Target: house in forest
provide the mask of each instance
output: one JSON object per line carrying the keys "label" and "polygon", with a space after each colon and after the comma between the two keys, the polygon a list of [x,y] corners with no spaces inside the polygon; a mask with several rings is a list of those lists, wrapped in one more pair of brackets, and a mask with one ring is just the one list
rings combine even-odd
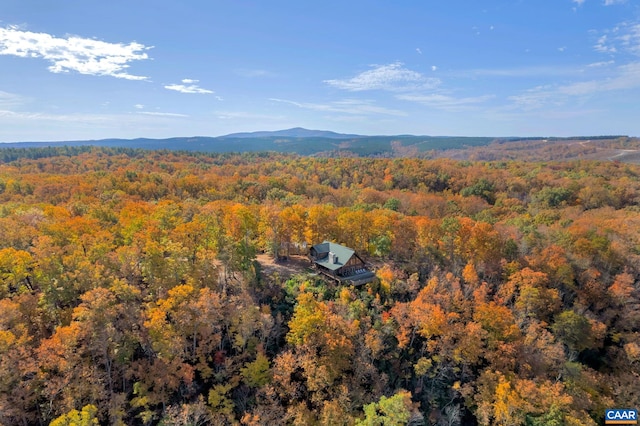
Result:
{"label": "house in forest", "polygon": [[350,284],[359,286],[373,281],[375,277],[374,273],[368,270],[364,261],[355,251],[347,247],[328,241],[324,241],[323,243],[312,246],[309,252],[309,257],[314,268],[322,274],[342,284]]}

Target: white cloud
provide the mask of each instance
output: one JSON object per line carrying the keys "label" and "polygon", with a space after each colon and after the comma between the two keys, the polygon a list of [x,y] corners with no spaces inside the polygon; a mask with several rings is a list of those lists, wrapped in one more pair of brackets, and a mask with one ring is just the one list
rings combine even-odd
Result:
{"label": "white cloud", "polygon": [[[190,123],[184,119],[177,119],[171,120],[166,117],[139,112],[107,114],[79,113],[54,113],[31,111],[18,112],[3,110],[0,106],[0,126],[3,130],[0,134],[0,141],[30,141],[75,140],[98,139],[108,137],[120,137],[124,138],[139,137],[166,137],[166,132],[176,132],[176,125],[180,123]],[[192,131],[194,124],[190,124],[187,130]]]}
{"label": "white cloud", "polygon": [[12,107],[23,104],[25,100],[22,96],[16,94],[0,91],[0,107]]}
{"label": "white cloud", "polygon": [[482,69],[475,69],[459,73],[460,76],[465,77],[483,76],[496,77],[512,77],[516,78],[523,77],[539,77],[574,76],[582,71],[580,68],[572,67],[544,66],[530,66],[532,67],[510,68]]}
{"label": "white cloud", "polygon": [[259,114],[241,111],[218,111],[215,113],[218,119],[225,120],[267,120],[271,121],[282,120],[286,118],[285,116],[281,115],[275,115]]}
{"label": "white cloud", "polygon": [[397,99],[415,102],[431,107],[444,110],[453,111],[458,111],[470,109],[495,97],[491,95],[488,95],[475,97],[457,98],[440,94],[430,94],[426,95],[414,94],[401,94],[396,96]]}
{"label": "white cloud", "polygon": [[108,76],[132,80],[146,80],[147,77],[129,74],[126,71],[132,61],[149,59],[146,50],[151,48],[139,43],[133,42],[127,44],[119,43],[111,43],[98,40],[71,36],[64,38],[59,38],[46,33],[38,33],[21,30],[14,26],[0,29],[0,55],[11,55],[26,58],[42,58],[50,62],[49,71],[56,73],[60,73],[72,71],[87,75]]}
{"label": "white cloud", "polygon": [[418,72],[403,68],[403,63],[396,62],[391,64],[376,66],[372,69],[361,73],[349,79],[339,80],[340,79],[325,80],[324,83],[337,88],[352,91],[380,90],[397,91],[402,91],[432,88],[440,84],[439,79],[429,78]]}
{"label": "white cloud", "polygon": [[403,116],[407,114],[404,111],[377,106],[372,102],[374,101],[349,99],[338,101],[334,101],[333,104],[335,111],[340,112],[345,112],[351,114],[377,114],[399,116]]}
{"label": "white cloud", "polygon": [[604,79],[583,81],[565,85],[551,85],[541,86],[528,90],[521,94],[509,98],[517,106],[526,109],[532,109],[545,107],[549,105],[562,105],[574,100],[588,97],[602,93],[640,89],[640,62],[634,62],[616,68],[613,76]]}
{"label": "white cloud", "polygon": [[116,122],[116,117],[112,116],[95,114],[52,114],[36,112],[18,112],[6,110],[0,110],[0,118],[10,118],[13,120],[27,120],[40,123],[45,122],[57,122],[81,124],[99,124],[111,121]]}
{"label": "white cloud", "polygon": [[575,3],[579,5],[577,6],[580,6],[586,1],[584,0],[571,0]]}
{"label": "white cloud", "polygon": [[626,3],[626,0],[605,0],[604,3],[605,6],[608,6],[617,4],[621,4]]}
{"label": "white cloud", "polygon": [[437,69],[437,66],[433,65],[432,67],[431,65],[431,70],[434,71],[438,70]]}
{"label": "white cloud", "polygon": [[137,109],[144,109],[144,105],[141,104],[137,104],[133,106]]}
{"label": "white cloud", "polygon": [[640,23],[636,21],[624,22],[609,30],[603,31],[601,36],[599,36],[593,48],[600,53],[612,54],[625,52],[640,56]]}
{"label": "white cloud", "polygon": [[237,71],[236,69],[236,74],[241,75],[239,76],[250,78],[269,77],[273,77],[277,74],[275,74],[269,71],[260,69],[238,69]]}
{"label": "white cloud", "polygon": [[598,52],[602,53],[606,53],[610,54],[618,52],[617,51],[616,47],[609,43],[608,40],[608,36],[606,35],[602,35],[604,36],[599,37],[595,45],[594,44],[594,49]]}
{"label": "white cloud", "polygon": [[592,68],[606,67],[607,66],[612,65],[616,62],[613,60],[609,60],[611,61],[605,61],[588,64],[587,67]]}
{"label": "white cloud", "polygon": [[515,106],[527,110],[535,109],[543,107],[549,104],[559,105],[558,93],[554,93],[554,88],[550,86],[539,86],[528,90],[523,93],[509,97],[508,99],[513,102]]}
{"label": "white cloud", "polygon": [[420,48],[416,48],[416,52],[421,55],[423,54]]}
{"label": "white cloud", "polygon": [[635,89],[640,88],[640,62],[628,64],[618,67],[616,76],[603,80],[595,80],[576,83],[560,87],[559,92],[564,94],[576,96],[588,95],[600,92],[604,92]]}
{"label": "white cloud", "polygon": [[148,115],[152,116],[169,117],[188,117],[188,115],[178,113],[160,112],[140,111],[139,110],[138,114]]}
{"label": "white cloud", "polygon": [[196,83],[200,80],[188,79],[184,79],[180,81],[184,84],[175,84],[165,85],[164,88],[182,93],[193,94],[211,94],[215,93],[211,90],[200,88]]}
{"label": "white cloud", "polygon": [[621,43],[623,49],[627,51],[636,55],[640,55],[640,23],[634,23],[632,24],[627,24],[622,27],[625,32],[617,38]]}
{"label": "white cloud", "polygon": [[271,101],[289,104],[299,107],[299,108],[325,112],[332,112],[348,114],[363,115],[379,114],[384,115],[403,116],[407,114],[403,111],[376,106],[372,101],[349,99],[324,104],[299,102],[275,98],[270,98]]}

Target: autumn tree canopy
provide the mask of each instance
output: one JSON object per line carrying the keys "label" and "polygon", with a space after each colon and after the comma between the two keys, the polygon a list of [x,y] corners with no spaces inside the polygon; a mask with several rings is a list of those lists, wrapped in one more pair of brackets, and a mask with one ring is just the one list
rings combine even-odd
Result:
{"label": "autumn tree canopy", "polygon": [[[605,408],[640,406],[640,167],[612,162],[464,162],[416,159],[316,158],[271,154],[204,154],[91,148],[74,151],[12,152],[0,171],[0,424],[88,424],[153,425],[186,424],[280,424],[587,425],[601,424]],[[361,287],[342,287],[302,270],[287,277],[265,271],[256,256],[263,253],[278,258],[306,254],[306,248],[327,239],[355,249],[376,270],[376,281]]]}

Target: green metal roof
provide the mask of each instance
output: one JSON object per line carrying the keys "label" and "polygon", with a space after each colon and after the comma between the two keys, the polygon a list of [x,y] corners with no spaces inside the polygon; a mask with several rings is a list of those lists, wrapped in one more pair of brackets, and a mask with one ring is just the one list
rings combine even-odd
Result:
{"label": "green metal roof", "polygon": [[375,273],[374,273],[370,271],[366,271],[366,272],[358,274],[352,277],[348,277],[349,281],[355,286],[359,286],[373,281],[375,277]]}
{"label": "green metal roof", "polygon": [[354,254],[354,250],[336,243],[325,241],[323,243],[312,246],[318,253],[332,253],[338,257],[338,263],[332,263],[329,256],[325,257],[322,259],[314,260],[317,264],[334,271],[345,265]]}

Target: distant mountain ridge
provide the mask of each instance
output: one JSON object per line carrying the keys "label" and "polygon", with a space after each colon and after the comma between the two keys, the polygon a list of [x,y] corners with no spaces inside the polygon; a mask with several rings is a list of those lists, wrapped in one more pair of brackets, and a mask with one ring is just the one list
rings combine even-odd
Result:
{"label": "distant mountain ridge", "polygon": [[341,134],[335,132],[295,128],[280,131],[268,132],[238,133],[216,137],[207,137],[201,136],[160,139],[139,138],[135,139],[112,139],[77,141],[0,143],[0,149],[52,147],[69,146],[73,147],[84,146],[120,147],[125,148],[155,150],[193,151],[226,153],[237,152],[276,152],[320,156],[356,156],[377,157],[420,156],[429,151],[437,151],[449,149],[462,149],[473,146],[483,146],[492,142],[495,138],[479,137],[461,137],[403,136],[372,136]]}
{"label": "distant mountain ridge", "polygon": [[322,130],[311,130],[299,127],[275,131],[264,131],[248,132],[234,133],[218,137],[221,138],[248,138],[281,137],[303,138],[318,137],[323,138],[336,139],[359,138],[366,137],[366,136],[354,134],[345,134]]}
{"label": "distant mountain ridge", "polygon": [[0,143],[0,150],[4,151],[1,157],[5,159],[26,155],[18,152],[11,153],[7,150],[18,150],[23,148],[70,147],[96,146],[101,147],[134,149],[226,153],[275,152],[307,156],[340,157],[348,156],[367,157],[419,157],[436,158],[441,157],[490,161],[522,158],[545,160],[579,158],[596,158],[609,160],[638,162],[636,157],[640,157],[640,139],[623,136],[601,136],[558,138],[545,137],[535,138],[511,138],[406,135],[372,136],[345,134],[321,130],[311,130],[298,127],[284,130],[237,133],[215,137],[196,136],[161,139],[140,138],[134,139],[110,139],[77,141]]}

